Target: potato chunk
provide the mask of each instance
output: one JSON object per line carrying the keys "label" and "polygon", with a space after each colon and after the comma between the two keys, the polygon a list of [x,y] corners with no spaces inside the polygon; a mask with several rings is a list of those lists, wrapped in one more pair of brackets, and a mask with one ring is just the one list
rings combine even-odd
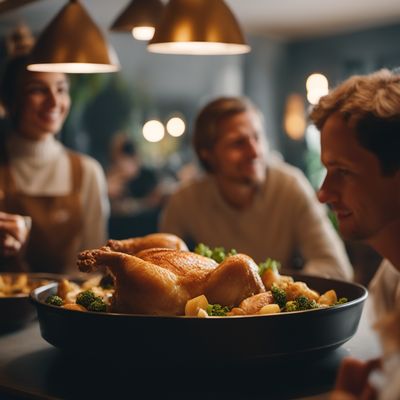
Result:
{"label": "potato chunk", "polygon": [[322,305],[325,305],[330,306],[336,303],[337,301],[337,296],[335,291],[333,290],[329,290],[320,296],[317,302]]}
{"label": "potato chunk", "polygon": [[185,315],[188,316],[198,316],[199,312],[200,309],[207,310],[207,308],[209,304],[207,299],[205,295],[201,295],[187,301],[185,308]]}

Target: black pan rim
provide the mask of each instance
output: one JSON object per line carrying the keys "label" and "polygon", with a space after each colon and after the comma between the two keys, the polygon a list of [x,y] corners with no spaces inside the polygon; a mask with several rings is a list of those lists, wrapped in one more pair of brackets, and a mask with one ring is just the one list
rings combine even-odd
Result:
{"label": "black pan rim", "polygon": [[297,274],[293,274],[294,277],[322,281],[332,283],[333,285],[337,284],[346,285],[359,289],[362,295],[346,303],[331,307],[292,312],[286,312],[262,315],[246,315],[215,317],[200,318],[195,316],[155,315],[141,314],[114,313],[110,312],[102,313],[104,312],[79,311],[62,308],[44,303],[38,298],[44,293],[53,289],[59,283],[53,282],[35,289],[29,294],[30,299],[37,308],[42,307],[48,311],[52,311],[70,314],[71,313],[76,314],[76,313],[95,316],[102,318],[132,318],[134,317],[143,319],[186,320],[204,320],[211,321],[247,319],[260,318],[281,318],[290,315],[298,315],[314,313],[323,313],[336,312],[341,309],[353,307],[365,301],[368,296],[368,290],[362,284],[347,281],[315,276],[316,275]]}

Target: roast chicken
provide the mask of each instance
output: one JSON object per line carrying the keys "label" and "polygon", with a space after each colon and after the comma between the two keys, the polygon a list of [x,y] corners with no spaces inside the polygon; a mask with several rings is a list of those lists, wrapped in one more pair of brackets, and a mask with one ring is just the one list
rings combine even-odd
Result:
{"label": "roast chicken", "polygon": [[[80,253],[78,259],[78,268],[84,272],[91,272],[100,267],[106,266],[114,277],[115,285],[115,294],[112,306],[112,312],[158,315],[184,315],[185,305],[188,300],[204,293],[211,304],[219,304],[231,307],[237,306],[246,298],[255,294],[265,292],[265,288],[258,273],[258,268],[253,259],[246,255],[239,254],[228,257],[220,264],[209,258],[187,251],[186,245],[182,245],[181,241],[170,237],[171,241],[176,244],[176,248],[148,248],[144,250],[138,250],[149,246],[149,242],[132,239],[118,242],[114,241],[110,242],[110,246],[105,246],[99,249],[87,250]],[[157,240],[157,235],[152,237]]]}

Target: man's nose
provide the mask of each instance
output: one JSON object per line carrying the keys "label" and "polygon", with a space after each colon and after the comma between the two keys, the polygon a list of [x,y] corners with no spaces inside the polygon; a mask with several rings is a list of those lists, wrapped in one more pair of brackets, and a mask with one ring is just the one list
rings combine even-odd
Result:
{"label": "man's nose", "polygon": [[337,197],[334,190],[333,191],[333,186],[330,178],[327,175],[324,180],[320,188],[317,192],[317,196],[319,201],[322,203],[330,203],[334,202]]}
{"label": "man's nose", "polygon": [[257,140],[253,139],[250,139],[248,142],[247,148],[247,152],[250,157],[253,158],[257,158],[259,155],[261,151],[261,147]]}

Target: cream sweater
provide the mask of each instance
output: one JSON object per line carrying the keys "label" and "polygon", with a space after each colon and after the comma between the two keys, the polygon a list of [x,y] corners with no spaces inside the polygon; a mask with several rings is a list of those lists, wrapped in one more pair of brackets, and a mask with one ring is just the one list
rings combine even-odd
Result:
{"label": "cream sweater", "polygon": [[305,261],[304,272],[316,275],[347,279],[351,279],[353,272],[343,244],[327,217],[325,208],[318,202],[314,191],[307,179],[300,170],[281,161],[275,160],[268,167],[266,180],[250,208],[240,211],[229,206],[223,199],[212,175],[208,175],[183,187],[172,195],[162,214],[159,227],[160,231],[173,233],[189,241],[196,243],[204,243],[212,247],[222,246],[228,249],[232,248],[252,256],[257,263],[269,257],[280,261],[283,267],[290,269],[292,256],[296,251],[301,254]]}
{"label": "cream sweater", "polygon": [[[40,141],[34,141],[26,139],[16,134],[11,134],[7,142],[7,148],[12,174],[17,190],[28,195],[44,195],[55,196],[64,195],[70,192],[72,187],[70,166],[66,148],[52,136]],[[83,224],[83,228],[77,245],[76,252],[86,249],[94,248],[104,245],[107,238],[107,224],[109,213],[109,206],[105,176],[101,165],[91,157],[82,154],[81,158],[83,174],[82,178],[81,197]]]}

